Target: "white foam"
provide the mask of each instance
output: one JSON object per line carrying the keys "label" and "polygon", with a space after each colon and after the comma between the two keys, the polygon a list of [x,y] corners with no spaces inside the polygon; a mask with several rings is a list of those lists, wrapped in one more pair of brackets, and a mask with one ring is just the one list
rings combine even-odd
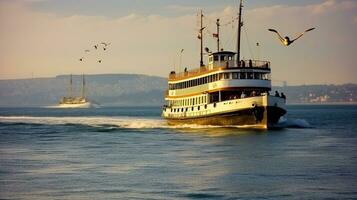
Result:
{"label": "white foam", "polygon": [[312,128],[312,126],[304,119],[288,119],[284,117],[281,117],[277,126],[285,128]]}
{"label": "white foam", "polygon": [[[158,118],[119,117],[44,117],[22,116],[0,116],[0,122],[19,123],[39,124],[54,125],[76,124],[81,125],[86,125],[96,127],[107,127],[116,128],[139,129],[156,129],[160,128],[177,129],[201,129],[224,128],[257,128],[253,126],[221,126],[203,125],[189,124],[172,126],[167,124],[166,120]],[[300,119],[290,119],[282,118],[277,126],[281,128],[311,128],[311,126],[306,120]]]}
{"label": "white foam", "polygon": [[76,124],[83,125],[87,125],[95,127],[104,127],[110,126],[119,128],[136,129],[146,129],[169,128],[189,128],[194,129],[213,128],[217,128],[220,126],[216,126],[190,125],[182,125],[174,126],[168,125],[166,121],[160,118],[154,119],[150,118],[116,117],[44,117],[22,116],[0,116],[0,122],[17,123],[41,124],[54,125]]}

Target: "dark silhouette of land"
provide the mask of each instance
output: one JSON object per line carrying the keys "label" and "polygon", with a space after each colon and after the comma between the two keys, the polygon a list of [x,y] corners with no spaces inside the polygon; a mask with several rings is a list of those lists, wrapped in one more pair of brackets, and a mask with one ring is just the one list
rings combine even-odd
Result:
{"label": "dark silhouette of land", "polygon": [[[164,92],[167,88],[167,79],[155,76],[125,74],[106,74],[102,75],[86,75],[88,96],[92,100],[93,100],[105,106],[158,106],[163,105],[164,100]],[[0,80],[0,106],[5,107],[42,106],[55,105],[59,102],[60,98],[67,94],[69,81],[69,75],[62,75],[51,78],[43,78],[8,80]],[[357,84],[345,84],[343,85],[312,85],[273,87],[271,94],[277,91],[282,92],[286,95],[288,104],[335,103],[357,103]],[[73,75],[74,92],[80,93],[81,79],[81,75]]]}

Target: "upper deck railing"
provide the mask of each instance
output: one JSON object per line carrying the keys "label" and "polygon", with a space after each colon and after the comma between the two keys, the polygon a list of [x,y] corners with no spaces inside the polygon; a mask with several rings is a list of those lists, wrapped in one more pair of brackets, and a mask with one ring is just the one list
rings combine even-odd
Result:
{"label": "upper deck railing", "polygon": [[230,69],[266,69],[270,70],[270,62],[266,61],[250,60],[242,60],[239,67],[230,67],[228,68],[227,66],[213,67],[212,69],[208,69],[208,66],[205,66],[191,70],[178,73],[170,73],[169,78],[170,81],[184,79],[197,76],[208,73],[221,70]]}

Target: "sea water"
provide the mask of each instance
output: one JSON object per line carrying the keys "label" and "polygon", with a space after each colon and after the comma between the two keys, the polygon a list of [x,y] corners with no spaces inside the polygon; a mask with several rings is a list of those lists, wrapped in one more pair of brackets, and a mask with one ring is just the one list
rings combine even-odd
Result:
{"label": "sea water", "polygon": [[189,125],[176,127],[168,126],[160,116],[161,111],[159,107],[126,108],[121,107],[89,109],[13,108],[0,108],[0,199],[327,199],[352,199],[357,197],[357,106],[334,106],[288,106],[288,113],[280,122],[284,129],[264,131],[251,130],[238,127],[222,127]]}

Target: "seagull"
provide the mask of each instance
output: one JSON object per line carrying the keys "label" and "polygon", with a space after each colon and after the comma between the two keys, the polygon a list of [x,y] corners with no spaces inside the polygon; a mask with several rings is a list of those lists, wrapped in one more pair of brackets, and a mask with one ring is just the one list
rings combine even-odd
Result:
{"label": "seagull", "polygon": [[83,61],[84,59],[84,57],[83,57],[79,59],[79,61]]}
{"label": "seagull", "polygon": [[110,45],[111,43],[102,42],[100,43],[106,47]]}
{"label": "seagull", "polygon": [[90,50],[86,49],[88,50],[85,50],[86,53],[90,52]]}
{"label": "seagull", "polygon": [[288,46],[292,44],[295,41],[301,37],[306,33],[315,29],[316,28],[312,28],[308,29],[303,32],[296,38],[292,40],[289,40],[291,39],[287,36],[283,38],[279,33],[279,32],[273,29],[268,29],[268,30],[277,34],[279,38],[279,39],[282,43],[284,46]]}
{"label": "seagull", "polygon": [[107,45],[108,47],[111,43],[102,42],[99,44],[102,44],[104,46],[103,49],[105,52],[107,49]]}
{"label": "seagull", "polygon": [[97,49],[98,49],[98,44],[94,45],[94,48]]}
{"label": "seagull", "polygon": [[102,63],[102,60],[98,60],[98,63]]}

